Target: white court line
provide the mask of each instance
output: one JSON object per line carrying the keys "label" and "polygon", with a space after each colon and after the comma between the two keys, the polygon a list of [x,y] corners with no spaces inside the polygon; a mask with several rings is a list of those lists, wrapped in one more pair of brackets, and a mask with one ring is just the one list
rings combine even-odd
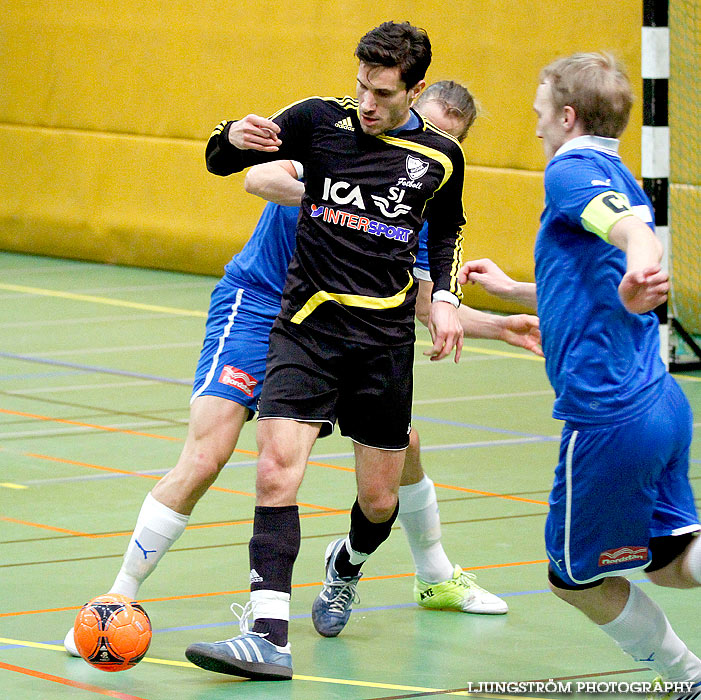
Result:
{"label": "white court line", "polygon": [[423,405],[449,403],[468,401],[515,398],[537,396],[554,396],[553,390],[540,390],[538,391],[520,392],[493,394],[463,396],[448,398],[424,399],[414,400],[412,405]]}
{"label": "white court line", "polygon": [[80,385],[55,386],[44,388],[39,388],[8,390],[3,392],[4,394],[15,395],[27,395],[40,394],[61,393],[74,391],[101,390],[128,387],[154,385],[163,386],[163,382],[156,380],[135,380],[126,382],[84,384]]}
{"label": "white court line", "polygon": [[199,348],[202,346],[202,341],[196,342],[169,343],[127,346],[115,346],[104,348],[80,348],[28,354],[27,357],[40,359],[42,358],[77,355],[80,354],[103,354],[117,352],[130,352],[150,350],[162,350],[166,349],[196,347]]}

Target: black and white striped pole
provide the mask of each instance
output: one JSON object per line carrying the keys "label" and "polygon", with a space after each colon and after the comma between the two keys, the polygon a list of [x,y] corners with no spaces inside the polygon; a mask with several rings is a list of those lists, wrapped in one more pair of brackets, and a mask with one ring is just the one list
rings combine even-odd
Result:
{"label": "black and white striped pole", "polygon": [[[668,118],[668,81],[670,73],[669,31],[668,22],[668,0],[643,0],[643,21],[642,32],[641,73],[643,81],[643,118],[641,152],[641,170],[643,188],[653,204],[657,234],[664,246],[663,269],[669,272],[669,252],[670,240],[668,222],[668,200],[670,165],[670,142]],[[666,302],[657,309],[660,325],[660,352],[665,364],[669,367],[669,343],[668,306]]]}

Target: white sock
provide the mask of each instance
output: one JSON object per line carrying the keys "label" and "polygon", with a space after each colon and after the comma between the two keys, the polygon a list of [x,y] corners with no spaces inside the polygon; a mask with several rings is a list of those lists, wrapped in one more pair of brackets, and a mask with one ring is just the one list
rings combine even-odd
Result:
{"label": "white sock", "polygon": [[415,565],[416,575],[426,583],[437,583],[452,578],[454,569],[441,544],[441,526],[435,486],[426,474],[423,479],[415,484],[399,487],[399,508],[398,519],[407,537]]}
{"label": "white sock", "polygon": [[625,607],[619,616],[611,622],[600,626],[603,631],[615,640],[618,645],[638,662],[644,664],[662,676],[666,682],[698,682],[701,678],[701,660],[692,653],[672,629],[662,609],[637,586],[631,582],[629,598]]}
{"label": "white sock", "polygon": [[701,584],[701,536],[696,536],[692,542],[691,546],[688,551],[686,559],[691,575],[695,581]]}
{"label": "white sock", "polygon": [[178,513],[159,502],[149,492],[144,501],[135,528],[125,554],[121,568],[109,592],[116,593],[135,598],[142,583],[152,572],[162,557],[183,532],[189,520],[189,516]]}
{"label": "white sock", "polygon": [[359,552],[353,549],[350,543],[350,537],[351,536],[347,535],[344,543],[347,551],[349,555],[349,560],[352,565],[357,566],[361,565],[368,559],[370,555],[365,553]]}

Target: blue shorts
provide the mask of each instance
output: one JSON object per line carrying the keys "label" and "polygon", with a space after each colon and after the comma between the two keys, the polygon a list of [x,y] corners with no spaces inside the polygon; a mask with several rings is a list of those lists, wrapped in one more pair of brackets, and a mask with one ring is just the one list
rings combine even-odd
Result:
{"label": "blue shorts", "polygon": [[270,330],[280,308],[280,302],[243,287],[237,286],[225,277],[213,289],[206,325],[206,332],[196,371],[191,402],[200,396],[216,396],[241,404],[249,409],[249,420],[255,412],[265,373]]}
{"label": "blue shorts", "polygon": [[655,403],[640,415],[623,423],[594,427],[565,425],[562,435],[560,457],[550,498],[550,509],[545,528],[546,549],[553,573],[570,585],[588,584],[604,577],[643,568],[650,562],[649,538],[683,534],[700,529],[692,491],[688,477],[689,451],[692,434],[692,413],[685,395],[669,374],[659,383],[659,394]]}

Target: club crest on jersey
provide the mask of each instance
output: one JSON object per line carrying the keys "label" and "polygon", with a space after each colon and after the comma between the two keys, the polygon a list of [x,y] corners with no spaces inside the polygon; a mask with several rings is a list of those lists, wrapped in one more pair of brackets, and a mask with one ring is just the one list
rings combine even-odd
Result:
{"label": "club crest on jersey", "polygon": [[600,567],[618,565],[636,561],[646,562],[648,558],[648,548],[643,546],[625,546],[618,548],[604,551],[600,555],[598,565]]}
{"label": "club crest on jersey", "polygon": [[337,204],[352,204],[358,208],[363,210],[366,208],[362,197],[359,184],[354,187],[349,183],[342,181],[332,183],[331,178],[325,178],[324,181],[323,199],[327,201],[331,201]]}
{"label": "club crest on jersey", "polygon": [[222,370],[218,382],[238,389],[248,396],[252,398],[254,387],[259,383],[256,379],[244,371],[232,366],[225,365]]}
{"label": "club crest on jersey", "polygon": [[429,168],[429,163],[413,155],[407,155],[405,165],[408,176],[412,181],[417,180],[425,175]]}

